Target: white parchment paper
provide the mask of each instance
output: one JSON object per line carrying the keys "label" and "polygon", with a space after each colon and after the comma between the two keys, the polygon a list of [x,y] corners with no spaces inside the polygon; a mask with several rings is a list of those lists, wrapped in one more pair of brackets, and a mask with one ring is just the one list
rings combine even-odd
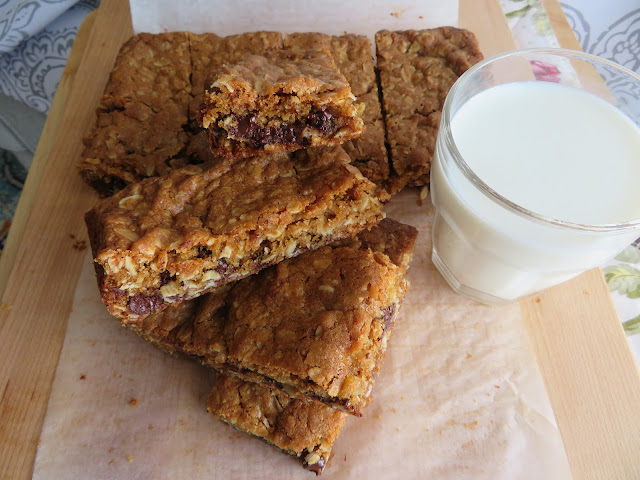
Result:
{"label": "white parchment paper", "polygon": [[394,30],[426,28],[457,24],[458,14],[458,2],[449,0],[421,0],[417,1],[383,0],[268,0],[190,0],[184,1],[158,0],[131,0],[131,12],[134,31],[138,33],[188,30],[195,33],[213,32],[223,36],[250,31],[265,30],[288,33],[317,31],[334,35],[340,35],[346,32],[367,35],[372,39],[376,31],[384,29]]}
{"label": "white parchment paper", "polygon": [[[389,344],[389,348],[374,390],[374,399],[362,418],[350,417],[335,444],[332,458],[323,474],[323,478],[428,479],[547,480],[571,478],[559,433],[533,355],[527,342],[518,305],[497,308],[478,305],[451,292],[430,261],[430,204],[418,206],[418,193],[414,190],[399,194],[387,207],[388,216],[417,226],[420,232],[414,259],[408,275],[411,286]],[[209,416],[206,410],[206,396],[216,377],[206,368],[190,361],[167,356],[131,333],[108,314],[100,301],[91,262],[87,256],[78,287],[49,403],[34,470],[34,479],[191,479],[314,478],[294,460],[257,439],[238,432]]]}
{"label": "white parchment paper", "polygon": [[[413,263],[408,275],[411,284],[373,392],[374,399],[362,418],[350,417],[335,444],[332,458],[322,476],[327,479],[386,479],[563,480],[571,478],[563,447],[535,360],[526,337],[517,305],[499,308],[482,306],[452,293],[430,261],[432,216],[428,199],[420,206],[417,191],[409,190],[395,197],[386,208],[389,217],[417,226],[420,232]],[[34,479],[194,479],[313,478],[299,463],[258,439],[242,434],[213,419],[206,411],[206,398],[216,376],[209,369],[187,360],[169,357],[123,328],[106,311],[99,298],[91,261],[88,254],[78,284],[39,445],[33,474]],[[458,6],[454,1],[426,0],[412,2],[298,1],[241,2],[209,1],[178,2],[133,0],[132,11],[135,31],[191,30],[196,32],[211,31],[223,35],[256,30],[296,31],[349,32],[371,35],[379,29],[423,28],[457,24]]]}

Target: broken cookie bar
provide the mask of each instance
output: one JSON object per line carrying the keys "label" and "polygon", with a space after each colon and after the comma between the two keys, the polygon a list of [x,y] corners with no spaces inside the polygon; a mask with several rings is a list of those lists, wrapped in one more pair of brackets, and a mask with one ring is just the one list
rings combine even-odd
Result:
{"label": "broken cookie bar", "polygon": [[233,288],[228,298],[226,319],[223,331],[227,353],[226,366],[235,374],[248,380],[268,382],[293,395],[308,395],[347,413],[360,416],[370,401],[374,378],[386,350],[387,342],[407,287],[403,272],[381,253],[344,247],[333,249],[326,247],[273,268],[258,277],[250,277]]}
{"label": "broken cookie bar", "polygon": [[193,298],[223,284],[237,280],[284,259],[355,234],[379,221],[383,216],[381,202],[374,196],[375,185],[361,175],[340,147],[310,149],[289,154],[265,155],[244,160],[232,166],[219,164],[207,169],[202,166],[189,166],[162,177],[150,178],[127,187],[112,197],[100,201],[85,217],[90,237],[102,300],[111,314],[121,318],[139,318],[161,310],[169,304]]}
{"label": "broken cookie bar", "polygon": [[394,32],[382,31],[376,33],[377,63],[381,84],[387,136],[395,178],[390,193],[396,192],[406,186],[422,186],[428,183],[431,163],[443,105],[449,90],[458,77],[483,58],[473,32],[452,27],[441,27],[419,31],[411,30]]}
{"label": "broken cookie bar", "polygon": [[321,45],[327,45],[336,64],[350,85],[357,102],[365,106],[363,116],[365,131],[360,137],[345,142],[342,146],[350,157],[354,165],[368,178],[382,188],[387,191],[390,171],[388,156],[385,144],[385,136],[378,91],[378,87],[375,73],[370,41],[366,36],[349,34],[338,36],[334,36],[318,33],[294,33],[285,35],[285,49],[296,49],[300,50],[317,48]]}
{"label": "broken cookie bar", "polygon": [[250,55],[260,55],[283,49],[282,33],[276,32],[257,31],[259,32],[249,32],[223,37],[211,33],[197,34],[191,34],[190,38],[191,46],[192,78],[192,92],[194,97],[189,109],[189,118],[194,127],[201,128],[197,124],[197,113],[202,102],[206,81],[212,71],[219,69],[225,64],[235,63]]}
{"label": "broken cookie bar", "polygon": [[218,375],[214,386],[209,395],[207,409],[214,417],[223,421],[243,432],[259,437],[286,453],[299,458],[305,468],[319,475],[323,470],[329,459],[333,445],[346,419],[346,415],[319,402],[311,399],[295,399],[283,392],[267,385],[244,381],[230,376]]}
{"label": "broken cookie bar", "polygon": [[263,55],[252,55],[234,64],[226,64],[212,73],[207,83],[198,119],[202,127],[207,129],[212,152],[216,156],[231,158],[241,158],[267,152],[291,151],[303,148],[339,144],[361,135],[365,129],[360,110],[354,103],[355,98],[346,79],[337,68],[328,48],[317,48],[304,51],[285,50]]}
{"label": "broken cookie bar", "polygon": [[272,49],[282,49],[282,35],[276,32],[252,32],[223,38],[213,34],[196,35],[186,32],[169,32],[156,34],[141,33],[132,37],[121,47],[98,107],[96,123],[84,138],[85,147],[78,165],[81,177],[103,197],[111,195],[128,185],[148,177],[168,174],[172,170],[192,164],[206,163],[214,160],[205,133],[197,124],[192,106],[195,95],[199,106],[204,88],[204,76],[210,67],[235,60],[249,53],[259,54]]}
{"label": "broken cookie bar", "polygon": [[386,219],[367,231],[363,231],[354,238],[286,260],[224,290],[218,289],[204,296],[143,319],[126,319],[123,324],[152,343],[170,352],[185,354],[219,370],[244,379],[274,386],[297,398],[312,397],[343,412],[360,415],[370,401],[374,378],[386,350],[387,342],[407,286],[404,279],[412,254],[417,233],[413,227]]}

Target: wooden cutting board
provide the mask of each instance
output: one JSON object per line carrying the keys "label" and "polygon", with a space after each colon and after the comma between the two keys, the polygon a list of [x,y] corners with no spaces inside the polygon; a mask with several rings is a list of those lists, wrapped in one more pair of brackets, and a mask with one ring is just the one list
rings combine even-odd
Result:
{"label": "wooden cutting board", "polygon": [[[76,176],[74,164],[81,152],[85,126],[94,123],[94,111],[119,47],[131,33],[128,3],[122,0],[103,0],[99,10],[87,20],[78,36],[37,152],[0,265],[0,288],[3,292],[0,313],[0,478],[26,479],[31,477],[37,445],[76,287],[87,245],[82,215],[95,201],[94,195]],[[596,269],[543,294],[521,302],[521,308],[556,417],[575,479],[640,478],[640,462],[635,456],[640,450],[640,376],[600,271]],[[475,31],[486,56],[515,47],[498,0],[460,0],[460,25]],[[561,43],[574,47],[576,42],[557,2],[553,0],[545,3]]]}

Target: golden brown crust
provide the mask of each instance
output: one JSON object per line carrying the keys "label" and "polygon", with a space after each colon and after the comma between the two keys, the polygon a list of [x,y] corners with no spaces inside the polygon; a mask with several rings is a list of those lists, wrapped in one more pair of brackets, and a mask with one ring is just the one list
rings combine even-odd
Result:
{"label": "golden brown crust", "polygon": [[319,33],[294,33],[285,35],[285,48],[295,47],[300,49],[317,48],[322,45],[328,46],[339,70],[343,73],[350,85],[357,102],[364,105],[363,119],[366,128],[363,134],[357,138],[346,142],[342,145],[356,167],[368,178],[379,186],[383,191],[389,188],[388,184],[390,171],[389,161],[385,144],[385,136],[380,104],[378,88],[371,49],[371,44],[367,36],[348,34],[337,36],[331,36]]}
{"label": "golden brown crust", "polygon": [[337,68],[328,48],[317,48],[304,50],[288,48],[284,50],[248,56],[236,63],[223,65],[213,71],[207,82],[198,118],[200,125],[208,129],[212,152],[217,156],[228,158],[252,156],[264,152],[291,151],[302,148],[338,144],[361,135],[365,129],[349,85],[344,77]]}
{"label": "golden brown crust", "polygon": [[329,459],[333,445],[346,419],[346,415],[319,402],[309,399],[295,399],[281,391],[263,384],[243,381],[237,378],[220,374],[208,398],[208,411],[215,417],[242,431],[259,437],[288,454],[298,457],[305,468],[320,474]]}
{"label": "golden brown crust", "polygon": [[382,205],[374,193],[375,186],[348,163],[349,159],[340,147],[249,158],[232,165],[218,164],[213,167],[189,166],[162,177],[151,178],[129,186],[112,197],[101,201],[86,215],[98,276],[102,299],[111,313],[121,318],[140,318],[165,308],[169,304],[192,298],[225,283],[237,280],[284,259],[348,236],[374,224],[382,218]]}
{"label": "golden brown crust", "polygon": [[157,34],[142,33],[132,37],[121,48],[97,111],[97,122],[84,138],[85,148],[78,166],[82,178],[103,197],[111,195],[129,184],[151,176],[164,175],[177,168],[193,164],[200,164],[215,160],[195,120],[194,97],[200,103],[206,74],[210,65],[234,60],[249,53],[260,53],[267,50],[282,48],[282,35],[276,32],[254,32],[222,38],[212,34],[197,35],[186,32],[170,32]]}
{"label": "golden brown crust", "polygon": [[418,232],[416,228],[410,225],[404,224],[393,219],[385,218],[374,227],[366,230],[361,231],[358,235],[341,241],[333,245],[338,246],[344,246],[353,248],[366,249],[383,253],[396,265],[406,272],[413,257],[413,250],[417,238]]}
{"label": "golden brown crust", "polygon": [[192,84],[193,100],[190,106],[190,113],[189,118],[195,128],[197,124],[196,116],[201,103],[207,77],[216,69],[227,63],[235,63],[247,56],[280,50],[283,48],[282,33],[276,32],[257,31],[222,37],[210,33],[200,34],[191,34],[191,59],[193,67]]}
{"label": "golden brown crust", "polygon": [[125,325],[161,348],[191,356],[215,368],[242,378],[276,386],[299,399],[310,395],[333,407],[359,416],[369,402],[374,377],[386,349],[386,343],[406,287],[404,276],[412,255],[417,232],[413,227],[386,219],[367,232],[363,231],[355,239],[345,241],[345,246],[325,247],[285,261],[240,282],[234,287],[225,287],[142,320],[125,321]]}
{"label": "golden brown crust", "polygon": [[383,104],[393,169],[396,176],[392,188],[392,193],[406,186],[420,186],[428,183],[431,162],[443,104],[449,89],[461,74],[483,58],[473,32],[452,27],[440,27],[421,31],[411,30],[393,32],[381,31],[376,34],[377,62],[383,96]]}
{"label": "golden brown crust", "polygon": [[95,128],[85,137],[85,148],[79,166],[82,177],[91,185],[106,195],[118,190],[126,184],[148,176],[168,173],[188,141],[188,136],[185,132],[189,104],[191,100],[191,67],[188,34],[183,32],[174,32],[156,35],[143,33],[131,38],[122,46],[99,106]]}
{"label": "golden brown crust", "polygon": [[289,393],[298,394],[302,392],[351,414],[360,415],[370,401],[374,378],[385,352],[390,329],[406,289],[403,272],[382,253],[343,247],[335,248],[323,247],[303,257],[299,257],[239,283],[231,292],[227,306],[228,312],[223,333],[228,351],[227,363],[237,366],[244,378],[257,379],[255,374],[272,379]]}

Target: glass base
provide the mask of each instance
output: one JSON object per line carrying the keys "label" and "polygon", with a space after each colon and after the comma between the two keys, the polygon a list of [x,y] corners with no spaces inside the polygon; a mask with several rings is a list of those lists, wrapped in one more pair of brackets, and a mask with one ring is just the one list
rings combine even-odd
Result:
{"label": "glass base", "polygon": [[463,284],[456,278],[443,261],[438,254],[435,246],[432,250],[432,261],[440,273],[452,289],[457,293],[484,304],[491,305],[503,305],[511,303],[516,300],[509,300],[494,296],[465,285]]}

